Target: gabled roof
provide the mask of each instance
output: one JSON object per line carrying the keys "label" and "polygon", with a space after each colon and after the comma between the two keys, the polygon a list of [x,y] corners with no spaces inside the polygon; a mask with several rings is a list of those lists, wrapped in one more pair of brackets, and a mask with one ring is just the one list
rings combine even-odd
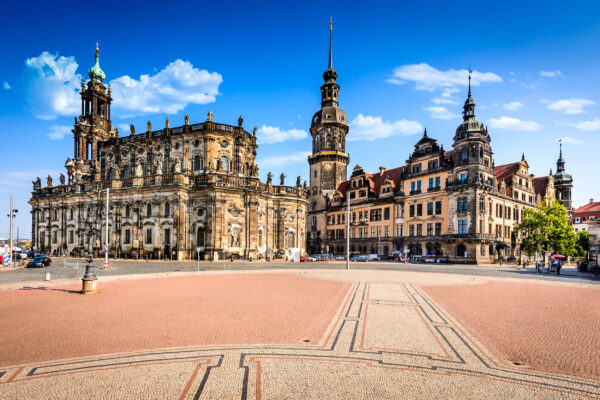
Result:
{"label": "gabled roof", "polygon": [[600,219],[600,202],[592,202],[578,208],[574,211],[573,217],[578,217],[585,221],[586,220],[593,216],[596,219]]}
{"label": "gabled roof", "polygon": [[541,177],[535,178],[532,180],[532,184],[536,194],[538,194],[543,197],[545,196],[549,181],[549,179],[546,175],[545,177]]}
{"label": "gabled roof", "polygon": [[[386,179],[390,180],[394,188],[399,186],[402,174],[406,168],[405,166],[399,167],[383,171],[383,173],[374,173],[376,174],[365,173],[364,177],[368,183],[371,191],[377,195],[379,194],[381,186],[385,183]],[[350,180],[348,180],[341,183],[338,187],[337,191],[341,197],[345,197],[346,190],[349,188]]]}
{"label": "gabled roof", "polygon": [[519,170],[520,162],[516,162],[514,163],[506,164],[495,167],[495,171],[498,183],[500,184],[503,180],[507,186],[511,184],[512,180],[512,176]]}
{"label": "gabled roof", "polygon": [[596,211],[600,211],[600,202],[593,202],[585,205],[576,209],[575,212],[585,212]]}

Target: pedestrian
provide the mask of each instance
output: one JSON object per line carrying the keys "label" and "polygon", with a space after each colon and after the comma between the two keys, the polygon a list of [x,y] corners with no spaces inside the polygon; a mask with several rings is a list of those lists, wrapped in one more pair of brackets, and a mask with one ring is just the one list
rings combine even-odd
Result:
{"label": "pedestrian", "polygon": [[556,265],[557,276],[558,275],[560,275],[561,264],[559,260],[557,260]]}
{"label": "pedestrian", "polygon": [[0,266],[2,266],[3,268],[4,264],[4,259],[1,253],[0,255]]}
{"label": "pedestrian", "polygon": [[526,258],[523,258],[523,263],[522,261],[523,269],[527,268],[526,267]]}

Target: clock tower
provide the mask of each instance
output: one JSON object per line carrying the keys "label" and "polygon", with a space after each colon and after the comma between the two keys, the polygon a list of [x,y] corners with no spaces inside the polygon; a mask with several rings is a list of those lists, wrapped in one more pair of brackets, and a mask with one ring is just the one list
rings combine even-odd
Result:
{"label": "clock tower", "polygon": [[[349,129],[347,119],[343,110],[339,108],[339,92],[340,86],[336,83],[337,73],[332,66],[332,25],[330,21],[330,32],[329,65],[323,76],[325,82],[321,87],[321,107],[314,115],[311,121],[312,153],[308,159],[310,167],[309,210],[308,227],[309,239],[315,239],[324,238],[327,233],[326,218],[326,210],[329,201],[333,196],[340,184],[346,180],[349,157],[345,150],[345,139]],[[320,250],[313,247],[313,251]]]}

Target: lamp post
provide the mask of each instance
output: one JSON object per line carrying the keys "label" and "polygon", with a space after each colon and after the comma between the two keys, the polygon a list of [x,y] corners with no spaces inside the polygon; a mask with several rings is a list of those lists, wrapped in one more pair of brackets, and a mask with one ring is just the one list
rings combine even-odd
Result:
{"label": "lamp post", "polygon": [[9,241],[10,251],[9,249],[11,263],[12,261],[13,265],[15,265],[13,249],[13,220],[16,216],[18,212],[18,210],[14,209],[13,206],[13,197],[14,196],[10,195],[10,212],[6,215],[9,219]]}
{"label": "lamp post", "polygon": [[[92,294],[97,292],[97,279],[93,263],[93,242],[98,230],[93,225],[91,218],[91,213],[89,214],[87,224],[87,228],[81,228],[81,234],[88,234],[88,254],[86,260],[86,270],[82,280],[82,287],[81,294]],[[85,221],[80,221],[80,226],[84,227]]]}

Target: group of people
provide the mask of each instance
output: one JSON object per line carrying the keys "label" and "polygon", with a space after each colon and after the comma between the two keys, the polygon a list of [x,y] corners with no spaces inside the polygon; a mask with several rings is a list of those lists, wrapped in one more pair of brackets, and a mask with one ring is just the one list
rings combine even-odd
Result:
{"label": "group of people", "polygon": [[[535,262],[536,273],[548,272],[552,272],[556,271],[557,275],[560,275],[560,271],[562,267],[562,263],[559,257],[555,257],[551,253],[548,258],[548,262],[549,264],[547,269],[545,269],[545,262],[537,256],[536,255]],[[529,256],[525,256],[522,261],[523,269],[527,268],[529,265],[530,259],[529,261]]]}

